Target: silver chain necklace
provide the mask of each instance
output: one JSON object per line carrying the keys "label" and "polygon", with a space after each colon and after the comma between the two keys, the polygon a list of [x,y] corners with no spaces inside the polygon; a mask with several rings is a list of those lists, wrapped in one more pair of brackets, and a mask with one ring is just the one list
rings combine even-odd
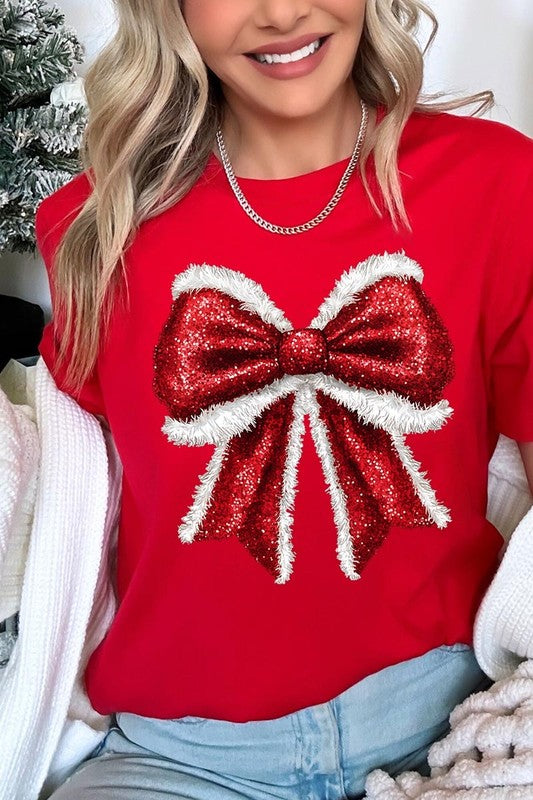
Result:
{"label": "silver chain necklace", "polygon": [[271,232],[289,235],[304,232],[316,226],[328,216],[337,204],[345,189],[349,179],[357,163],[361,147],[365,136],[368,118],[368,110],[365,102],[360,98],[362,114],[358,137],[350,160],[333,196],[323,210],[311,220],[300,225],[290,227],[286,227],[273,224],[267,221],[254,211],[246,199],[238,183],[229,160],[220,127],[215,134],[224,169],[229,182],[238,201],[250,218],[258,225]]}

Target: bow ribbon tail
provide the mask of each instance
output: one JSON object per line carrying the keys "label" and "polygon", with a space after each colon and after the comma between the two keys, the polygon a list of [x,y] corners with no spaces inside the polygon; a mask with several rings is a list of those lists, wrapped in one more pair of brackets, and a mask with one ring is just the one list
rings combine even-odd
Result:
{"label": "bow ribbon tail", "polygon": [[342,570],[350,579],[358,579],[362,570],[387,536],[391,525],[412,526],[438,524],[441,528],[445,520],[449,521],[446,508],[439,505],[429,484],[417,470],[417,466],[401,436],[395,436],[374,425],[362,423],[356,414],[352,413],[321,391],[317,391],[311,402],[310,411],[311,431],[323,468],[338,532],[337,553]]}
{"label": "bow ribbon tail", "polygon": [[291,542],[292,509],[296,487],[296,472],[301,450],[304,429],[302,404],[291,394],[277,400],[263,412],[252,429],[246,430],[217,447],[197,488],[193,504],[184,518],[179,530],[180,540],[187,542],[236,536],[253,557],[276,578],[276,583],[284,583],[291,574],[294,555]]}

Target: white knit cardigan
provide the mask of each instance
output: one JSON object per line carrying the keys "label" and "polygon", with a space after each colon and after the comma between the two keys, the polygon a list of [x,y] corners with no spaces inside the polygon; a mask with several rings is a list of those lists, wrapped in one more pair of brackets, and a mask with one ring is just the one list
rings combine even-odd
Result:
{"label": "white knit cardigan", "polygon": [[[72,398],[59,390],[41,357],[32,368],[11,360],[0,375],[0,521],[0,568],[11,550],[21,552],[20,539],[29,538],[20,591],[19,635],[10,659],[0,678],[0,800],[34,800],[48,797],[95,748],[109,727],[110,718],[99,715],[92,707],[83,688],[82,677],[89,656],[103,638],[116,612],[116,598],[110,568],[116,540],[122,468],[111,436],[96,417],[83,410]],[[27,496],[35,484],[34,502]],[[13,595],[12,581],[8,581],[9,593]]]}
{"label": "white knit cardigan", "polygon": [[[0,375],[0,611],[9,614],[19,611],[19,635],[9,662],[0,673],[0,800],[45,800],[99,744],[109,727],[110,717],[98,714],[89,703],[82,680],[88,658],[107,632],[116,611],[114,567],[122,468],[111,434],[101,422],[58,389],[42,358],[30,368],[11,360]],[[527,513],[532,501],[516,444],[502,436],[490,465],[488,516],[504,536],[501,554],[503,561],[477,613],[473,646],[482,669],[495,681],[509,675],[522,660],[533,657],[533,509]]]}

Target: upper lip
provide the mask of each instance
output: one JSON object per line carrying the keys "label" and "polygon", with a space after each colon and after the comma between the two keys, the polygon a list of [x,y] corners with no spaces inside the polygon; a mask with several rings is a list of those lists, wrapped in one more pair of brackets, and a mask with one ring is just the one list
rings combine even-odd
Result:
{"label": "upper lip", "polygon": [[247,54],[267,53],[272,54],[286,54],[302,48],[311,43],[328,35],[323,33],[310,33],[312,34],[303,35],[290,41],[283,41],[273,42],[250,51]]}

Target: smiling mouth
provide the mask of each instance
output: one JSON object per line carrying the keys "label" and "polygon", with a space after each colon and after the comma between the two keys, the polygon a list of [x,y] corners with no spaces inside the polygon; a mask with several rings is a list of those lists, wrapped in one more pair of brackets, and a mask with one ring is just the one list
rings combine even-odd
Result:
{"label": "smiling mouth", "polygon": [[[259,60],[258,55],[265,55],[263,54],[245,53],[244,55],[251,59],[260,63],[266,63]],[[318,52],[321,48],[324,42],[328,39],[331,34],[325,36],[318,39],[319,44],[317,50],[314,52]],[[275,62],[278,63],[283,63],[281,62]]]}

